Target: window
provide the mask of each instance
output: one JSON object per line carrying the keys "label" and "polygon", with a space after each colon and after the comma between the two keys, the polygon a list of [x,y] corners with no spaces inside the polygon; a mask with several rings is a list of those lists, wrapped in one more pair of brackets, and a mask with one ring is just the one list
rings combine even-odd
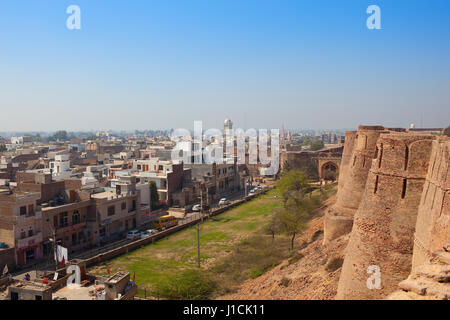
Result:
{"label": "window", "polygon": [[78,234],[74,233],[72,235],[72,244],[76,244],[77,242],[77,235]]}
{"label": "window", "polygon": [[56,214],[53,218],[53,224],[56,229],[58,226],[58,217]]}
{"label": "window", "polygon": [[122,202],[121,204],[121,208],[122,210],[126,210],[126,202]]}
{"label": "window", "polygon": [[141,170],[141,165],[138,164],[137,166],[137,170]]}
{"label": "window", "polygon": [[27,212],[26,207],[27,206],[24,206],[20,207],[20,215],[26,215],[26,210]]}
{"label": "window", "polygon": [[404,199],[406,194],[407,180],[405,179],[403,179],[403,183],[402,192],[401,198]]}
{"label": "window", "polygon": [[157,170],[163,170],[163,166],[161,165],[159,165],[159,169]]}
{"label": "window", "polygon": [[132,203],[132,209],[133,211],[136,210],[136,200],[133,200]]}
{"label": "window", "polygon": [[109,206],[107,209],[107,215],[110,216],[114,215],[115,213],[115,206]]}
{"label": "window", "polygon": [[409,156],[409,150],[408,146],[406,146],[405,151],[405,159],[404,170],[407,170],[408,166]]}
{"label": "window", "polygon": [[74,225],[80,223],[80,215],[78,211],[79,210],[75,210],[73,213],[72,218],[72,224]]}
{"label": "window", "polygon": [[32,237],[33,235],[33,231],[31,228],[28,232],[28,237]]}
{"label": "window", "polygon": [[68,226],[68,213],[66,212],[61,212],[60,215],[60,227],[64,227]]}
{"label": "window", "polygon": [[376,177],[374,189],[374,194],[376,194],[378,187],[378,182],[379,176],[377,175]]}
{"label": "window", "polygon": [[380,149],[380,155],[378,165],[379,168],[381,168],[382,159],[383,155],[383,145],[381,142]]}

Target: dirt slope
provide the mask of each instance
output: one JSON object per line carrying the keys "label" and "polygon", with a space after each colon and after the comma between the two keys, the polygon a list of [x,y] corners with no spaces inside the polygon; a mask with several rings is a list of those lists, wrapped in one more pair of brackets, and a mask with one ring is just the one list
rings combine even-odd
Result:
{"label": "dirt slope", "polygon": [[[311,300],[333,299],[336,294],[341,267],[342,260],[344,256],[344,251],[348,241],[348,235],[335,240],[326,247],[322,246],[323,234],[323,214],[326,209],[335,202],[335,196],[328,199],[318,213],[319,217],[310,221],[307,229],[296,242],[297,249],[291,261],[287,260],[268,272],[258,278],[249,280],[243,283],[238,291],[234,293],[219,297],[218,299],[244,300],[245,299],[285,299],[296,300],[300,299]],[[305,242],[309,244],[305,247]]]}

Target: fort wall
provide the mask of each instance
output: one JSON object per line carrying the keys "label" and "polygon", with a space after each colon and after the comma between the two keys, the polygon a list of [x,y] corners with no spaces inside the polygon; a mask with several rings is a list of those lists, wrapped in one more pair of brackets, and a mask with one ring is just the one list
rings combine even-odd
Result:
{"label": "fort wall", "polygon": [[[351,200],[347,197],[352,195],[361,199],[359,206],[355,214],[354,222],[342,269],[336,299],[379,299],[384,298],[397,289],[398,283],[409,275],[411,269],[414,240],[414,233],[420,201],[427,174],[435,136],[392,132],[380,134],[372,153],[367,147],[360,152],[354,152],[356,167],[352,173],[355,178],[346,181],[343,190],[352,188],[354,192],[346,194],[341,202],[353,209],[357,204],[358,198]],[[370,276],[367,270],[372,264],[380,268],[382,282],[380,289],[370,289],[367,285],[367,280]],[[360,195],[354,189],[361,187],[366,170],[365,166],[370,166],[367,176],[367,181],[363,188],[364,192]],[[359,139],[358,144],[363,144]],[[356,186],[350,185],[356,182]]]}
{"label": "fort wall", "polygon": [[[378,138],[381,133],[389,133],[381,126],[359,126],[355,136],[354,132],[349,134],[350,140],[345,142],[344,148],[347,152],[345,160],[348,164],[341,164],[344,168],[342,175],[339,180],[337,200],[334,206],[326,213],[324,221],[324,238],[323,243],[325,244],[343,235],[351,232],[353,224],[353,219],[361,201],[364,191],[368,174],[371,164],[376,152],[376,145]],[[348,156],[351,149],[351,157]]]}
{"label": "fort wall", "polygon": [[412,262],[412,268],[414,269],[421,265],[430,261],[433,253],[436,251],[442,251],[444,246],[450,245],[450,176],[449,172],[450,152],[450,138],[444,137],[440,137],[433,143],[428,172],[419,206],[414,238],[414,250]]}

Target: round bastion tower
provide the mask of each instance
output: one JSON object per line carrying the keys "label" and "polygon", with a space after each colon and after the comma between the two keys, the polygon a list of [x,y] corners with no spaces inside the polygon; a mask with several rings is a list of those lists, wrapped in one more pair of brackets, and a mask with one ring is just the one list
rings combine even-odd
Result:
{"label": "round bastion tower", "polygon": [[433,146],[430,158],[428,173],[426,179],[418,212],[416,227],[414,238],[414,250],[412,264],[413,271],[418,266],[430,261],[433,253],[437,251],[442,251],[444,247],[450,245],[450,160],[450,137],[440,137],[433,141]]}
{"label": "round bastion tower", "polygon": [[[344,170],[339,175],[337,199],[333,207],[326,213],[324,221],[324,237],[323,244],[325,245],[330,241],[351,232],[353,223],[353,217],[359,206],[364,190],[372,159],[375,153],[377,140],[380,134],[384,132],[390,132],[381,126],[359,126],[356,134],[351,132],[348,134],[349,140],[347,145],[347,134],[344,148],[346,153],[341,160],[341,169],[344,165]],[[343,161],[348,162],[346,165]]]}
{"label": "round bastion tower", "polygon": [[[399,282],[408,276],[411,266],[413,247],[413,238],[420,199],[427,173],[434,136],[414,134],[388,133],[380,135],[372,159],[366,159],[367,165],[371,167],[367,179],[362,200],[355,215],[353,227],[347,248],[338,288],[336,299],[380,299],[395,291]],[[380,272],[381,288],[371,288],[367,283],[372,274],[368,272],[368,266],[375,266]]]}
{"label": "round bastion tower", "polygon": [[345,179],[352,155],[355,143],[356,135],[357,135],[357,131],[346,131],[345,136],[344,148],[343,150],[341,162],[339,169],[338,186],[338,193],[343,188],[345,181]]}

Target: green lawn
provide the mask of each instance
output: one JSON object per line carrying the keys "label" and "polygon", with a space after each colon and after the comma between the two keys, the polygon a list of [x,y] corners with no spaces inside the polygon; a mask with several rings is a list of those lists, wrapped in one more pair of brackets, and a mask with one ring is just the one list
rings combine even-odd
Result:
{"label": "green lawn", "polygon": [[249,278],[257,277],[289,256],[289,238],[282,235],[276,236],[274,242],[270,235],[265,234],[264,229],[270,215],[274,209],[281,206],[281,198],[275,188],[265,194],[210,219],[201,224],[200,231],[201,255],[201,269],[197,269],[197,227],[193,226],[178,232],[154,243],[93,267],[88,271],[100,275],[105,275],[109,264],[111,273],[121,270],[126,270],[135,274],[139,290],[138,296],[143,296],[146,289],[147,296],[160,296],[159,292],[170,291],[171,294],[162,295],[163,298],[211,298],[234,290],[243,281]]}

